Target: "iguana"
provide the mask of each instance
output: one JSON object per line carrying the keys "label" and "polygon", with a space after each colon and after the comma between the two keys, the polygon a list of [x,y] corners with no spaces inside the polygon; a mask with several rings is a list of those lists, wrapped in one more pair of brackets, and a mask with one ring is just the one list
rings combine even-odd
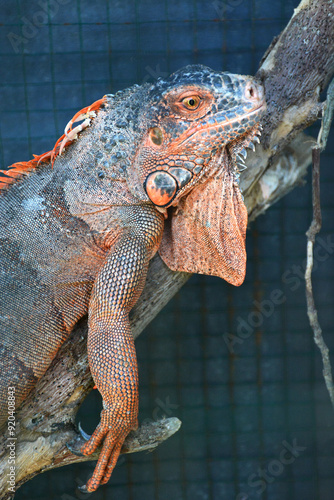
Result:
{"label": "iguana", "polygon": [[88,356],[91,373],[103,400],[101,420],[94,433],[80,451],[87,456],[103,443],[97,465],[85,488],[89,493],[108,481],[118,458],[122,444],[129,431],[136,428],[138,408],[138,380],[136,354],[128,317],[144,286],[149,261],[157,251],[170,269],[219,276],[235,285],[241,285],[245,274],[245,238],[247,214],[238,185],[238,163],[243,162],[248,147],[253,147],[260,134],[259,120],[266,106],[262,86],[251,77],[213,71],[205,66],[188,66],[167,78],[108,95],[76,114],[52,151],[26,162],[16,163],[1,173],[0,182],[0,356],[1,370],[0,393],[0,414],[2,424],[7,418],[7,389],[14,386],[17,407],[23,401],[36,382],[45,372],[60,347],[80,318],[88,313]]}

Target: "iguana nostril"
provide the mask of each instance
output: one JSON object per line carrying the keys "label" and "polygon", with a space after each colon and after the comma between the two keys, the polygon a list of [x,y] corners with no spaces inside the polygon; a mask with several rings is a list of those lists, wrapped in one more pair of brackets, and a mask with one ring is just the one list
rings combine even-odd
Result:
{"label": "iguana nostril", "polygon": [[263,92],[262,87],[253,82],[250,81],[246,83],[244,94],[246,99],[249,99],[250,101],[257,102],[255,101],[262,102],[263,100]]}

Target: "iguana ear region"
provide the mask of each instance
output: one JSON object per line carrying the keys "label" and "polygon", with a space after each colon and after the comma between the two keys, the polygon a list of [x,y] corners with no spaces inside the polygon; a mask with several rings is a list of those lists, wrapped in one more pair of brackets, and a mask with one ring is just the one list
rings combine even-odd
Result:
{"label": "iguana ear region", "polygon": [[192,175],[190,171],[184,168],[179,168],[169,168],[169,171],[160,170],[150,173],[147,177],[144,183],[144,188],[151,201],[157,206],[164,207],[170,204],[176,195],[178,190],[180,189],[188,183],[192,177]]}
{"label": "iguana ear region", "polygon": [[156,206],[163,207],[169,204],[173,199],[176,193],[177,188],[177,184],[175,179],[168,172],[164,171],[157,171],[148,175],[144,184],[146,192],[150,199]]}
{"label": "iguana ear region", "polygon": [[172,214],[165,222],[165,228],[159,254],[169,268],[173,270],[217,276],[222,278],[234,285],[241,285],[244,280],[246,268],[246,258],[245,241],[247,222],[247,211],[242,198],[239,187],[232,172],[225,168],[221,172],[194,189],[179,202],[177,210],[173,208]]}

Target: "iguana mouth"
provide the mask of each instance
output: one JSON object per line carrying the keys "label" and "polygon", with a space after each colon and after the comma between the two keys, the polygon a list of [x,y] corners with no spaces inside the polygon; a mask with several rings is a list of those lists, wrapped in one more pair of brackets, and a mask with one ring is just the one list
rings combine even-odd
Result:
{"label": "iguana mouth", "polygon": [[[185,144],[191,139],[194,139],[197,134],[201,134],[204,132],[208,132],[211,130],[221,127],[222,129],[227,126],[231,126],[232,127],[235,123],[240,122],[245,118],[250,119],[254,116],[262,115],[266,109],[266,103],[261,104],[261,105],[249,112],[231,119],[222,116],[222,118],[226,118],[225,121],[220,122],[218,118],[214,123],[204,126],[200,127],[197,125],[198,128],[195,127],[186,131],[183,135],[186,136],[177,144],[181,146]],[[254,126],[256,126],[258,120],[254,121]]]}

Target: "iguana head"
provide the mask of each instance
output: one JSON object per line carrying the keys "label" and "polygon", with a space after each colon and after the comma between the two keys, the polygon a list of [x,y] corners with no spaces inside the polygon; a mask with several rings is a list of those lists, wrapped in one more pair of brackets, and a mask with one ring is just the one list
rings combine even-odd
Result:
{"label": "iguana head", "polygon": [[251,77],[213,71],[205,66],[187,66],[163,80],[158,80],[149,90],[149,108],[144,110],[146,131],[136,154],[133,172],[140,177],[140,183],[149,199],[158,207],[165,208],[178,203],[179,199],[205,178],[214,174],[218,163],[217,159],[226,147],[230,160],[234,163],[246,156],[245,148],[253,145],[252,141],[257,138],[259,127],[259,120],[266,108],[262,86]]}

